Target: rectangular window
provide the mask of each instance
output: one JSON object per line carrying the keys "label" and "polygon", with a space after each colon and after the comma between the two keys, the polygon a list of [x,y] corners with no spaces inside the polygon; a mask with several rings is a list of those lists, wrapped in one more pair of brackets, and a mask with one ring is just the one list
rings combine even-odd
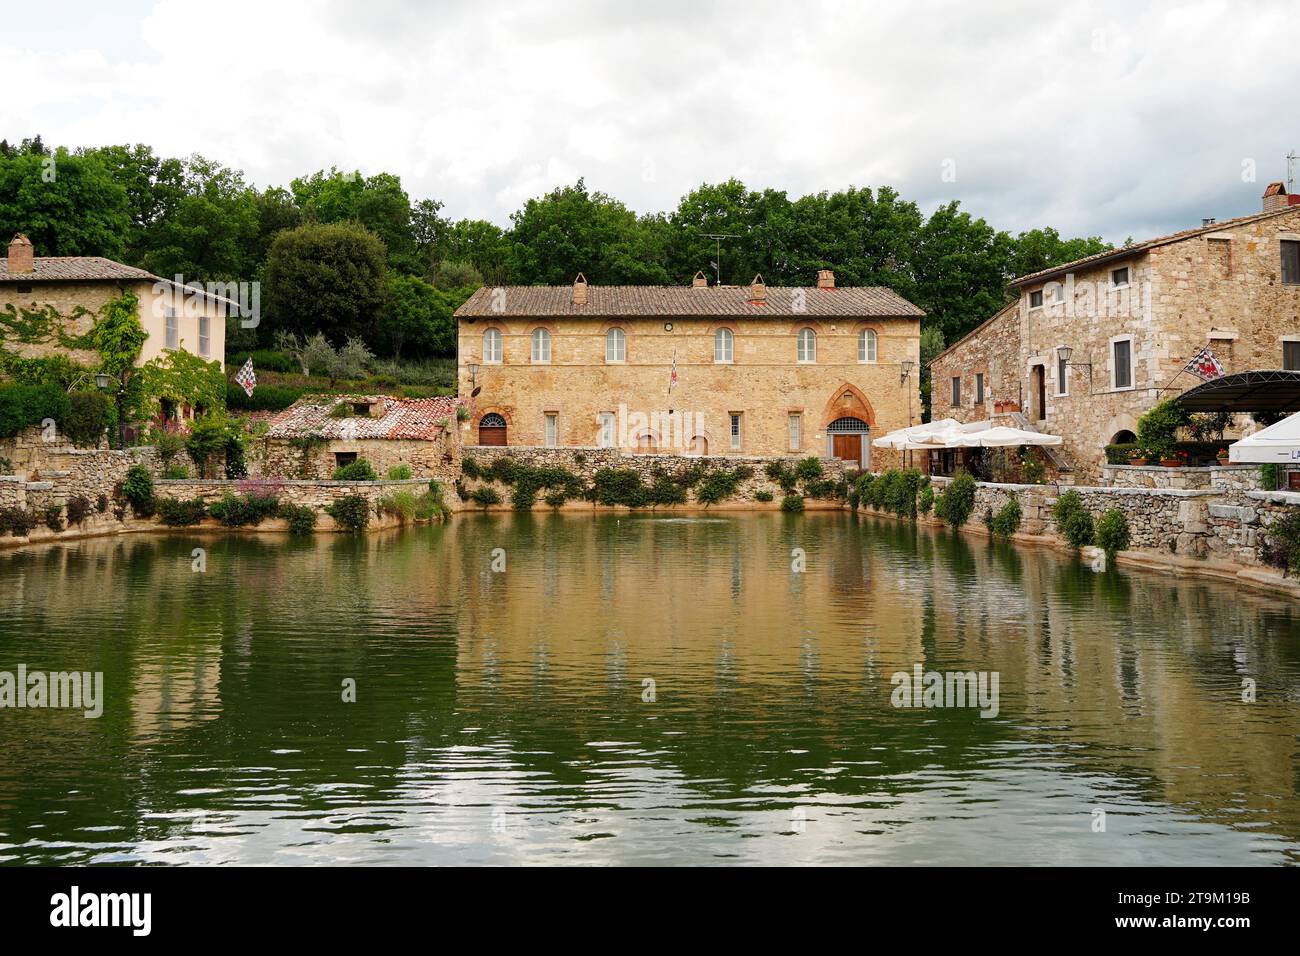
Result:
{"label": "rectangular window", "polygon": [[207,316],[200,316],[198,321],[199,323],[199,355],[206,358],[210,356],[210,318]]}
{"label": "rectangular window", "polygon": [[1043,304],[1043,293],[1041,290],[1035,291],[1029,293],[1029,308],[1034,309],[1041,308]]}
{"label": "rectangular window", "polygon": [[1300,284],[1300,241],[1294,240],[1280,240],[1282,283],[1287,284]]}
{"label": "rectangular window", "polygon": [[1288,370],[1300,370],[1300,340],[1295,341],[1287,341],[1283,342],[1283,369]]}
{"label": "rectangular window", "polygon": [[800,450],[801,446],[801,414],[797,413],[791,413],[788,417],[789,445],[789,450],[794,451]]}
{"label": "rectangular window", "polygon": [[1111,277],[1112,285],[1117,288],[1128,286],[1130,281],[1129,267],[1122,267],[1111,271]]}
{"label": "rectangular window", "polygon": [[959,376],[954,376],[951,380],[951,404],[954,406],[960,406],[961,388],[961,380]]}
{"label": "rectangular window", "polygon": [[1057,357],[1057,395],[1063,396],[1068,394],[1068,365],[1065,359],[1058,350]]}
{"label": "rectangular window", "polygon": [[178,327],[178,321],[175,309],[167,308],[165,312],[165,348],[172,349],[177,349],[179,346]]}
{"label": "rectangular window", "polygon": [[984,373],[976,373],[975,390],[976,394],[975,399],[976,406],[982,405],[985,401],[984,390]]}
{"label": "rectangular window", "polygon": [[1132,371],[1132,340],[1121,340],[1112,343],[1113,355],[1112,367],[1113,375],[1113,387],[1117,389],[1131,388],[1133,384]]}
{"label": "rectangular window", "polygon": [[336,467],[342,467],[356,463],[358,455],[356,452],[335,452],[335,461]]}
{"label": "rectangular window", "polygon": [[545,413],[545,443],[546,447],[556,447],[557,443],[558,423],[558,413]]}
{"label": "rectangular window", "polygon": [[604,448],[610,448],[614,446],[615,440],[615,415],[611,412],[602,412],[597,415],[598,425],[598,446]]}
{"label": "rectangular window", "polygon": [[739,450],[741,447],[742,431],[741,433],[742,421],[742,414],[734,412],[730,414],[730,445],[732,450]]}

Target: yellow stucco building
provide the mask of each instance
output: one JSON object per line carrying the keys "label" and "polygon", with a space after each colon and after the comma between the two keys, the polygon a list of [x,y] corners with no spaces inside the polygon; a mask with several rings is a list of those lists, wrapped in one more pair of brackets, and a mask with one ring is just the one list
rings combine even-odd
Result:
{"label": "yellow stucco building", "polygon": [[687,287],[589,285],[581,275],[572,286],[480,288],[457,312],[459,395],[471,405],[467,445],[615,447],[644,452],[750,456],[803,455],[840,458],[867,466],[871,460],[870,437],[920,421],[918,370],[921,310],[886,287],[836,287],[831,270],[822,270],[814,287],[766,287],[758,276],[750,286],[709,286],[701,274]]}

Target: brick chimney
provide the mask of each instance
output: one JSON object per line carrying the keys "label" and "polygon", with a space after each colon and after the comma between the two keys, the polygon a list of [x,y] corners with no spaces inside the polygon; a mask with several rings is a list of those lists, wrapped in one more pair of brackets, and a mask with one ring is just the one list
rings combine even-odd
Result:
{"label": "brick chimney", "polygon": [[756,275],[751,283],[750,290],[751,294],[750,303],[765,303],[766,289],[764,281],[761,274]]}
{"label": "brick chimney", "polygon": [[835,285],[834,272],[829,269],[823,269],[818,271],[817,282],[818,289],[834,289]]}
{"label": "brick chimney", "polygon": [[1263,212],[1269,212],[1286,208],[1289,204],[1287,191],[1283,182],[1273,182],[1268,185],[1263,196]]}
{"label": "brick chimney", "polygon": [[702,271],[697,271],[692,281],[692,288],[706,288],[708,284],[707,278]]}
{"label": "brick chimney", "polygon": [[14,236],[8,248],[8,261],[7,266],[9,274],[30,274],[34,272],[34,265],[32,244],[24,234],[19,233]]}
{"label": "brick chimney", "polygon": [[573,285],[572,304],[579,306],[585,306],[587,303],[588,284],[584,274],[580,273],[575,279]]}

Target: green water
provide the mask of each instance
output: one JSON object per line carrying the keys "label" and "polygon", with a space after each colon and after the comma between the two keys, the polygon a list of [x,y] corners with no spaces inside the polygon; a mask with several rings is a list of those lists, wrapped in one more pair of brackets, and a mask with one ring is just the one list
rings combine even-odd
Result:
{"label": "green water", "polygon": [[[446,526],[299,542],[275,535],[131,536],[0,551],[0,669],[103,671],[106,702],[98,720],[65,710],[0,709],[0,861],[11,863],[891,863],[1284,864],[1300,859],[1300,608],[1283,599],[1141,572],[1098,575],[1055,553],[1024,550],[840,513],[696,517],[462,516]],[[985,720],[975,709],[891,707],[891,674],[923,669],[998,673],[999,716]],[[192,571],[193,548],[206,548],[206,572]],[[1257,701],[1242,702],[1242,679],[1255,680]],[[806,572],[791,571],[794,548],[806,553]],[[492,571],[493,549],[503,549],[505,572]]]}

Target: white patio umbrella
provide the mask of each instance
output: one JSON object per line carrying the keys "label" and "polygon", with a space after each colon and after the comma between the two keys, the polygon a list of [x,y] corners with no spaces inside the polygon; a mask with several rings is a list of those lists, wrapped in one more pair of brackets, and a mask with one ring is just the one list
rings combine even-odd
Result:
{"label": "white patio umbrella", "polygon": [[919,439],[924,436],[926,438],[937,431],[946,431],[961,425],[956,419],[947,418],[938,421],[897,429],[873,440],[871,444],[875,447],[903,450],[911,448],[926,447]]}
{"label": "white patio umbrella", "polygon": [[1300,464],[1300,412],[1229,445],[1229,462],[1234,463],[1289,463]]}
{"label": "white patio umbrella", "polygon": [[1058,436],[1018,429],[1005,426],[997,426],[967,433],[951,432],[945,437],[945,447],[998,447],[1021,446],[1053,446],[1062,444],[1063,440]]}

